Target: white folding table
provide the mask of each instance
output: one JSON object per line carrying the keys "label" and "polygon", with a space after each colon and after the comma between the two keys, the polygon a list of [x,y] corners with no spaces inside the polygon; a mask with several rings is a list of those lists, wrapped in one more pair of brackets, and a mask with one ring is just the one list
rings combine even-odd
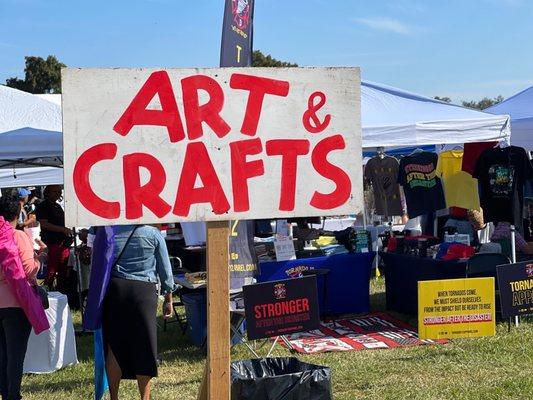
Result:
{"label": "white folding table", "polygon": [[50,306],[46,311],[46,315],[50,325],[50,329],[36,336],[33,329],[29,339],[23,372],[39,374],[46,373],[51,373],[70,365],[78,364],[75,337],[74,328],[68,304],[67,296],[57,292],[50,292],[48,297]]}

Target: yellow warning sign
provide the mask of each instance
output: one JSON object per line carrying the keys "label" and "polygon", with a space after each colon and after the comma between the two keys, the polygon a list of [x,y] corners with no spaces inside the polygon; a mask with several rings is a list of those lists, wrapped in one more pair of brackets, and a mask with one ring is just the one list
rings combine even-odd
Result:
{"label": "yellow warning sign", "polygon": [[471,278],[463,279],[418,281],[418,330],[420,339],[434,339],[491,336],[495,334],[495,293],[494,278]]}

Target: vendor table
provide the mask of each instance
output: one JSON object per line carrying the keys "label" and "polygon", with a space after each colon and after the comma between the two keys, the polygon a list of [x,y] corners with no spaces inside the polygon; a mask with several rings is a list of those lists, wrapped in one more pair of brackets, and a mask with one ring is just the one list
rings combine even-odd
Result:
{"label": "vendor table", "polygon": [[51,328],[37,336],[32,330],[29,340],[23,369],[24,373],[50,373],[70,365],[78,364],[75,337],[73,324],[68,303],[67,296],[57,292],[51,292],[48,294],[50,307],[45,311]]}
{"label": "vendor table", "polygon": [[417,314],[418,300],[418,281],[433,280],[466,278],[466,261],[445,261],[400,254],[379,252],[379,254],[384,264],[387,309],[408,314]]}
{"label": "vendor table", "polygon": [[[317,276],[318,295],[319,301],[327,303],[327,313],[334,315],[356,313],[365,313],[370,311],[369,290],[370,272],[375,253],[352,253],[280,262],[265,262],[260,264],[261,273],[258,278],[259,282],[275,281],[299,276],[304,271],[312,269],[328,269],[327,279],[323,282],[324,276]],[[320,310],[324,309],[325,304],[320,304]],[[326,293],[328,297],[325,299]]]}
{"label": "vendor table", "polygon": [[200,283],[198,284],[192,283],[186,279],[184,274],[176,274],[178,275],[174,275],[174,281],[175,283],[184,287],[191,290],[204,289],[207,287],[207,283]]}

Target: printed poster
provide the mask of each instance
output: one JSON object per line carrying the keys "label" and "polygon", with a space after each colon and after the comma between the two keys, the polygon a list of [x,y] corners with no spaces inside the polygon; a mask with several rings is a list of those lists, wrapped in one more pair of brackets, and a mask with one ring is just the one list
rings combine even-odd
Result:
{"label": "printed poster", "polygon": [[459,279],[424,281],[418,281],[418,327],[420,339],[468,338],[473,337],[491,336],[495,334],[495,289],[494,278],[471,278],[467,279]]}

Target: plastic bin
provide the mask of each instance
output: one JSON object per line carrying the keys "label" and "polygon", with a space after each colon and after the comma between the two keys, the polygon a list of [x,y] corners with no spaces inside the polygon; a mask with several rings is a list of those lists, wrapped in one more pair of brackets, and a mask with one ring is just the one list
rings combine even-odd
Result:
{"label": "plastic bin", "polygon": [[[206,342],[207,332],[207,295],[205,291],[200,291],[184,294],[182,296],[182,301],[184,305],[187,321],[187,336],[192,343],[200,348]],[[235,345],[240,343],[240,338],[236,335],[231,335],[231,344]],[[245,320],[240,327],[239,332],[244,335],[246,328]]]}
{"label": "plastic bin", "polygon": [[203,345],[207,334],[207,300],[205,292],[193,292],[193,293],[182,294],[182,301],[184,305],[187,321],[187,335],[190,341],[195,345],[199,347]]}
{"label": "plastic bin", "polygon": [[331,385],[331,368],[302,362],[296,358],[280,357],[236,361],[231,364],[231,400],[332,400]]}

